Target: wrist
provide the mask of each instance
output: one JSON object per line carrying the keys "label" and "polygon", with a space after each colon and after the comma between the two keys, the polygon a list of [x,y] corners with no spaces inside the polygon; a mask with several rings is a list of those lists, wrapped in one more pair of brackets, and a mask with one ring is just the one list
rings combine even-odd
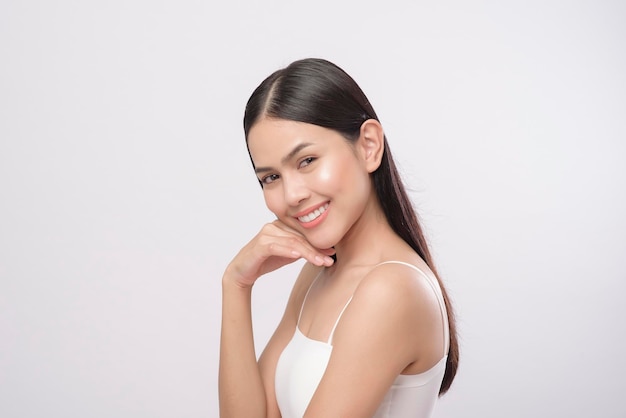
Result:
{"label": "wrist", "polygon": [[237,290],[249,291],[252,289],[253,283],[248,283],[246,280],[242,279],[240,275],[233,272],[229,265],[226,269],[222,278],[222,286],[225,290],[230,288]]}

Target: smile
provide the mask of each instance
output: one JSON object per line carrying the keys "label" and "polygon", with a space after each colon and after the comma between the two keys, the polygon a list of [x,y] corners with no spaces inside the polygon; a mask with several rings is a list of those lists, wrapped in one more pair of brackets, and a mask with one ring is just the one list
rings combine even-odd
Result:
{"label": "smile", "polygon": [[328,207],[329,203],[325,203],[325,204],[316,209],[309,213],[302,216],[297,217],[298,220],[303,223],[307,223],[311,222],[316,219],[324,213]]}

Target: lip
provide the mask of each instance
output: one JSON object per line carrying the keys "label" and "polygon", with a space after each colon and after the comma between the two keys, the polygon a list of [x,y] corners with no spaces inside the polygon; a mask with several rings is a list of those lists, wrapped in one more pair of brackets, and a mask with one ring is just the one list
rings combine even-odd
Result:
{"label": "lip", "polygon": [[312,212],[329,203],[329,201],[325,201],[317,205],[310,207],[299,212],[293,215],[291,215],[295,218],[297,218],[306,215]]}
{"label": "lip", "polygon": [[[294,215],[294,219],[303,227],[308,229],[309,228],[313,228],[320,224],[327,217],[327,213],[330,208],[330,203],[327,201],[320,204],[306,209]],[[322,214],[312,221],[308,222],[302,222],[297,218],[310,213],[328,204],[328,206]]]}

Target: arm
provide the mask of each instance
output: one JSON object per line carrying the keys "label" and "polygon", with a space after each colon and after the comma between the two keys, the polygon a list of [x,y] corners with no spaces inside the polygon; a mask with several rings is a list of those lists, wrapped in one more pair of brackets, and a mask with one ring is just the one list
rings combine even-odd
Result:
{"label": "arm", "polygon": [[436,296],[418,273],[399,265],[385,265],[375,269],[361,281],[336,330],[333,341],[333,350],[325,373],[305,413],[305,418],[320,417],[372,417],[397,375],[403,372],[413,374],[427,370],[440,360],[444,350],[441,334],[443,326]]}
{"label": "arm", "polygon": [[[221,418],[262,418],[277,416],[274,410],[275,399],[268,403],[264,382],[268,381],[270,367],[266,367],[263,377],[257,364],[252,331],[251,306],[251,289],[257,278],[264,274],[301,258],[319,266],[332,264],[332,260],[323,253],[311,246],[303,237],[277,221],[265,226],[257,236],[240,251],[227,268],[222,280],[223,293],[222,306],[222,324],[220,348],[219,387],[220,414]],[[289,321],[283,321],[268,346],[268,358],[273,358],[280,345],[285,343]],[[268,416],[268,405],[272,414]]]}
{"label": "arm", "polygon": [[256,360],[252,335],[251,306],[251,288],[243,288],[231,282],[226,273],[223,280],[222,321],[220,349],[219,388],[220,416],[224,418],[231,417],[265,417],[265,396],[259,371],[256,365]]}

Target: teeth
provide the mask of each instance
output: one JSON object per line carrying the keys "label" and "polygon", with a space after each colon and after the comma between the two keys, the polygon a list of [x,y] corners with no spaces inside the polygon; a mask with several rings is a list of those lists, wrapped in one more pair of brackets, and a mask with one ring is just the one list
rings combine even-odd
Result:
{"label": "teeth", "polygon": [[306,215],[297,218],[302,222],[307,223],[312,221],[318,217],[323,213],[324,213],[328,206],[328,204],[325,204],[325,205],[321,207]]}

